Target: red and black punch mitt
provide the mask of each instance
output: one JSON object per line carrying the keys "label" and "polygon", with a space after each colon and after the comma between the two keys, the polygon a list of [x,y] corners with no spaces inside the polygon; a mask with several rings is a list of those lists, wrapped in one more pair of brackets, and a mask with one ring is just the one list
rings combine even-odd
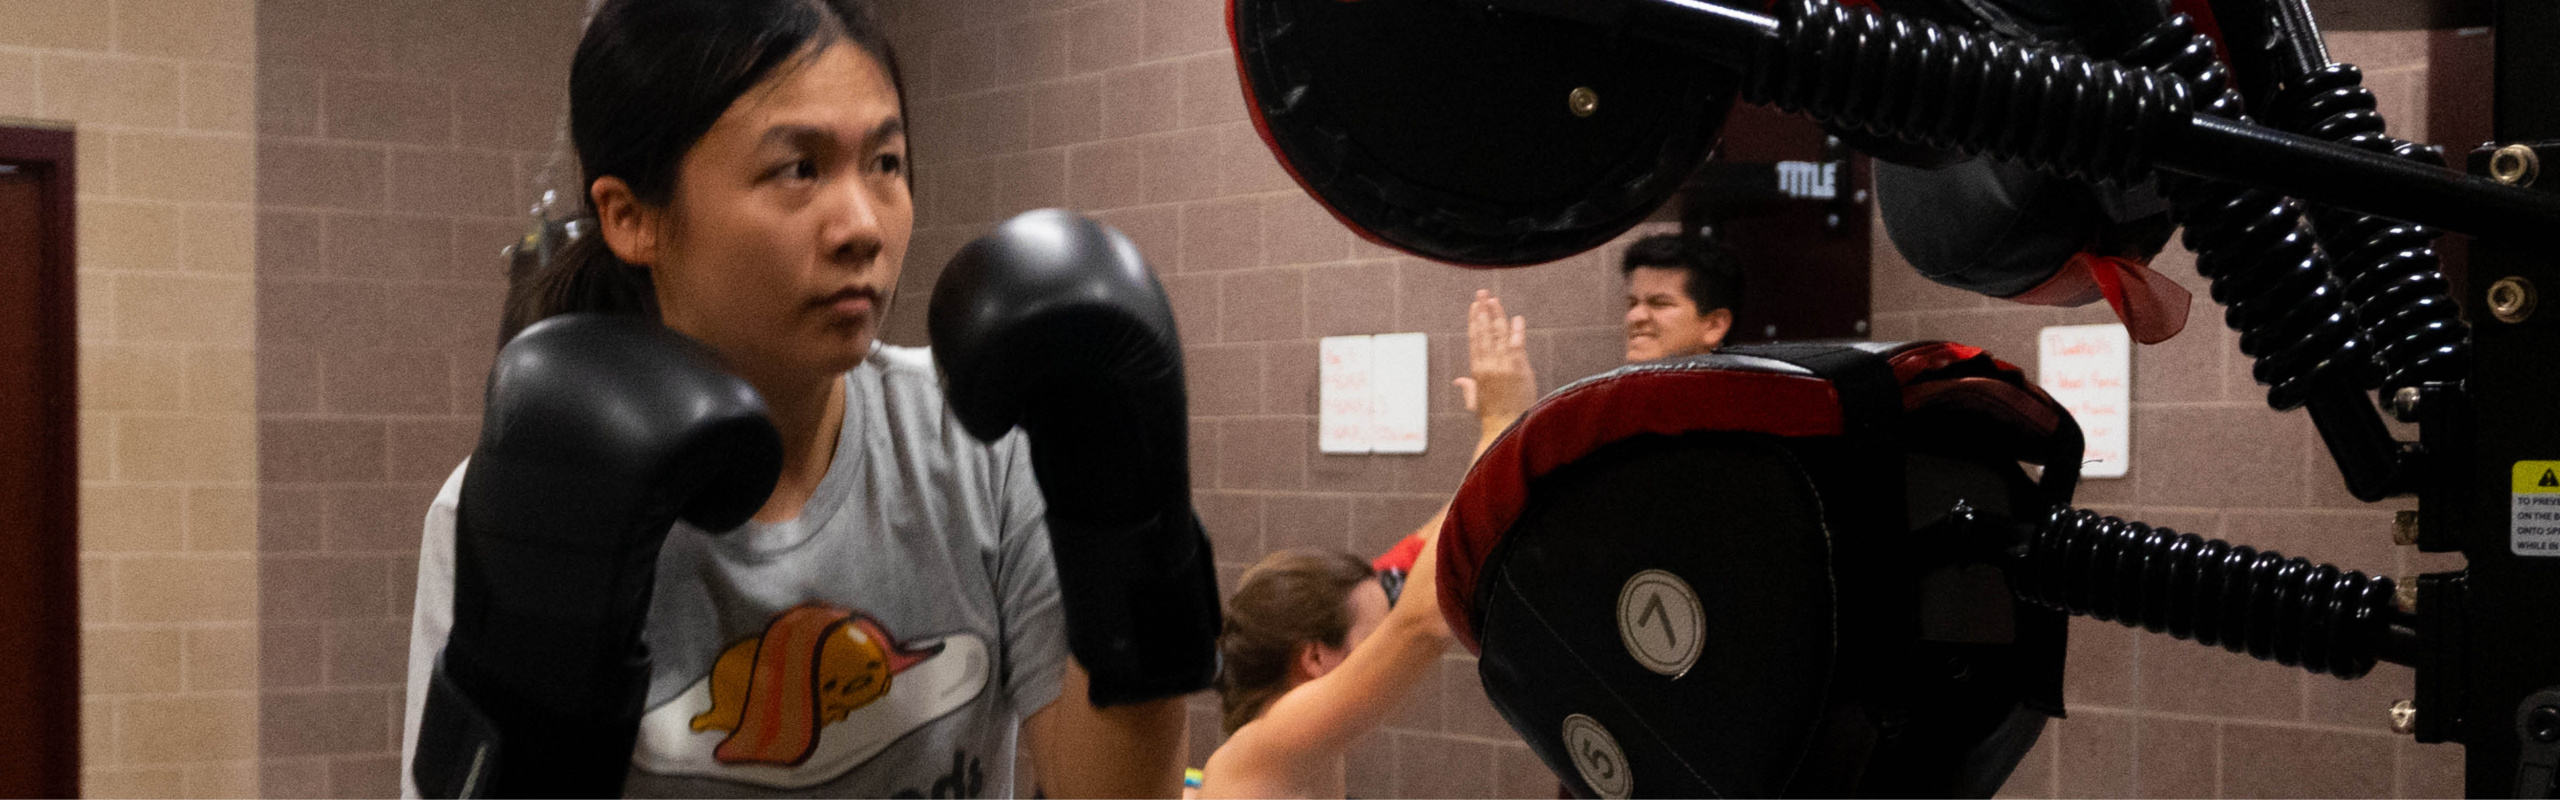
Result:
{"label": "red and black punch mitt", "polygon": [[[1999,565],[2007,545],[2003,528],[1950,521],[1959,501],[1991,518],[2032,519],[2037,510],[2066,501],[2081,449],[2076,424],[2014,367],[1962,344],[1850,344],[1746,346],[1703,357],[1633,365],[1565,386],[1538,403],[1479,459],[1454,499],[1439,548],[1439,600],[1456,636],[1479,656],[1480,676],[1495,707],[1575,793],[1585,796],[1986,796],[1997,788],[2059,705],[2062,617],[2013,600]],[[2048,464],[2041,483],[2018,467],[2020,460]]]}

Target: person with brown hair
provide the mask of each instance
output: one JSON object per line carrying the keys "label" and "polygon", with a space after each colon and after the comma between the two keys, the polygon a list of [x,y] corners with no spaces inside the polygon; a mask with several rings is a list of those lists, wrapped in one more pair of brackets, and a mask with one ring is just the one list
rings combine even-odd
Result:
{"label": "person with brown hair", "polygon": [[1247,572],[1230,604],[1220,647],[1225,664],[1218,685],[1222,700],[1222,724],[1230,736],[1205,764],[1199,797],[1345,797],[1345,757],[1349,746],[1379,726],[1401,697],[1428,678],[1451,638],[1435,597],[1436,530],[1425,531],[1425,546],[1402,595],[1392,609],[1370,565],[1348,554],[1299,547],[1274,553]]}
{"label": "person with brown hair", "polygon": [[[1230,600],[1219,645],[1224,664],[1218,682],[1227,741],[1206,761],[1199,797],[1344,797],[1346,751],[1377,728],[1403,696],[1427,678],[1452,638],[1436,598],[1436,544],[1446,507],[1409,537],[1420,546],[1411,570],[1393,602],[1373,566],[1350,554],[1303,548],[1274,552],[1246,572]],[[1524,318],[1505,315],[1499,299],[1479,290],[1470,309],[1468,332],[1470,376],[1456,380],[1469,409],[1477,413],[1482,431],[1474,453],[1479,455],[1535,400],[1535,379],[1526,357]]]}
{"label": "person with brown hair", "polygon": [[1231,601],[1220,646],[1223,667],[1220,679],[1223,730],[1230,734],[1262,715],[1265,709],[1295,685],[1319,677],[1341,665],[1353,646],[1377,630],[1390,613],[1390,603],[1371,566],[1352,554],[1303,546],[1272,553],[1243,576],[1238,593]]}

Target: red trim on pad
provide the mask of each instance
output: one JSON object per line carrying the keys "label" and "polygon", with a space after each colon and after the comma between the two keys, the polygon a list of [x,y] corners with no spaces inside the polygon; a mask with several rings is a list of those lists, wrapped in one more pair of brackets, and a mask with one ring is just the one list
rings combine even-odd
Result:
{"label": "red trim on pad", "polygon": [[[1245,66],[1245,57],[1236,18],[1238,0],[1226,0],[1226,21],[1240,89],[1253,126],[1266,151],[1307,195],[1343,226],[1363,239],[1377,245],[1438,263],[1445,263],[1386,240],[1348,218],[1326,201],[1288,159],[1280,157],[1279,147],[1270,130],[1259,100],[1255,93],[1252,78]],[[1463,267],[1488,268],[1478,265],[1456,264]]]}
{"label": "red trim on pad", "polygon": [[[1632,366],[1568,386],[1536,404],[1476,461],[1453,499],[1441,533],[1437,565],[1438,602],[1453,633],[1471,652],[1482,653],[1470,620],[1480,571],[1525,509],[1531,483],[1606,446],[1640,436],[1713,431],[1748,432],[1795,438],[1839,436],[1844,429],[1840,398],[1834,385],[1808,373],[1755,370],[1747,360],[1719,358],[1711,361]],[[1931,373],[1986,355],[1981,348],[1949,342],[1915,342],[1882,354],[1894,371],[1906,410],[1952,403],[2038,438],[2051,437],[2066,418],[2058,405],[2031,383]],[[2024,379],[2018,367],[1991,357],[1994,371]]]}
{"label": "red trim on pad", "polygon": [[1524,509],[1530,483],[1609,444],[1648,434],[1674,435],[1702,431],[1744,431],[1796,437],[1835,436],[1843,430],[1838,395],[1831,383],[1808,374],[1748,371],[1716,366],[1680,364],[1631,368],[1570,386],[1536,404],[1476,461],[1452,502],[1439,543],[1437,584],[1442,613],[1461,642],[1472,652],[1482,652],[1464,612],[1472,606],[1479,569]]}

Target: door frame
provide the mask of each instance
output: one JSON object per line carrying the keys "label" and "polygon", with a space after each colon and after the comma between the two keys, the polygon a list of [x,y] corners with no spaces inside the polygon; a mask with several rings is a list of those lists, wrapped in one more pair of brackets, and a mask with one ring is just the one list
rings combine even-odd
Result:
{"label": "door frame", "polygon": [[0,685],[0,796],[74,797],[80,790],[80,666],[78,564],[79,417],[77,383],[75,136],[67,129],[0,127],[0,168],[39,180],[42,250],[34,275],[1,275],[0,291],[31,299],[37,325],[32,382],[0,381],[0,408],[33,408],[32,419],[0,419],[0,439],[15,439],[28,445],[0,447],[6,473],[33,476],[31,481],[0,486],[0,509],[25,509],[27,526],[0,545],[0,624],[0,661],[19,665],[0,668],[9,685]]}

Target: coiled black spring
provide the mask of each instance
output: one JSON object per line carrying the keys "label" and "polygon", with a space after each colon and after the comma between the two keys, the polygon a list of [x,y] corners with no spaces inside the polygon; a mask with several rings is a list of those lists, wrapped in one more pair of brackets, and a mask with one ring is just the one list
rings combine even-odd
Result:
{"label": "coiled black spring", "polygon": [[[1936,23],[1842,7],[1831,0],[1790,0],[1778,7],[1779,35],[1762,39],[1741,93],[1744,99],[1929,147],[2009,158],[2073,178],[2130,184],[2152,176],[2152,156],[2143,142],[2162,140],[2196,112],[2240,119],[2240,101],[2211,45],[2182,14],[2148,34],[2118,63],[2054,52]],[[2275,409],[2298,408],[2324,387],[2366,389],[2457,379],[2468,369],[2468,335],[2436,269],[2432,230],[2349,212],[2323,212],[2313,219],[2321,238],[2304,230],[2304,204],[2270,191],[2163,172],[2162,186],[2219,304]],[[2407,157],[2426,150],[2386,136],[2353,67],[2331,69],[2296,87],[2286,115],[2303,133]]]}
{"label": "coiled black spring", "polygon": [[[2334,269],[2373,352],[2374,369],[2362,385],[2392,390],[2429,381],[2456,381],[2468,374],[2470,333],[2449,293],[2434,247],[2438,231],[2422,226],[2325,206],[2313,208],[2309,218],[2325,250],[2334,256]],[[2387,135],[2374,94],[2361,83],[2361,72],[2352,65],[2329,65],[2275,94],[2266,120],[2284,130],[2441,167],[2444,161],[2436,150]]]}
{"label": "coiled black spring", "polygon": [[2017,584],[2023,598],[2067,613],[2116,622],[2319,673],[2355,679],[2373,668],[2395,613],[2393,580],[2330,566],[2080,510],[2058,509],[2040,526],[2030,543]]}
{"label": "coiled black spring", "polygon": [[2184,85],[2151,72],[2070,54],[2052,52],[1934,23],[1844,8],[1828,0],[1789,0],[1778,8],[1779,35],[1763,39],[1741,94],[1747,100],[1931,147],[2005,157],[2080,179],[2137,182],[2150,174],[2153,159],[2143,142],[2164,140],[2166,134],[2189,123],[2189,100]]}
{"label": "coiled black spring", "polygon": [[[2305,211],[2301,203],[2271,191],[2162,172],[2161,185],[2170,202],[2172,215],[2184,228],[2183,243],[2197,254],[2198,271],[2211,280],[2211,297],[2226,307],[2225,322],[2240,335],[2240,350],[2254,358],[2253,377],[2269,387],[2268,405],[2281,410],[2299,407],[2324,386],[2357,386],[2369,372],[2370,350],[2325,252],[2301,224]],[[2228,85],[2226,70],[2214,54],[2212,39],[2198,35],[2190,18],[2179,14],[2141,38],[2122,61],[2182,79],[2199,102],[2199,113],[2240,118],[2240,98]]]}

